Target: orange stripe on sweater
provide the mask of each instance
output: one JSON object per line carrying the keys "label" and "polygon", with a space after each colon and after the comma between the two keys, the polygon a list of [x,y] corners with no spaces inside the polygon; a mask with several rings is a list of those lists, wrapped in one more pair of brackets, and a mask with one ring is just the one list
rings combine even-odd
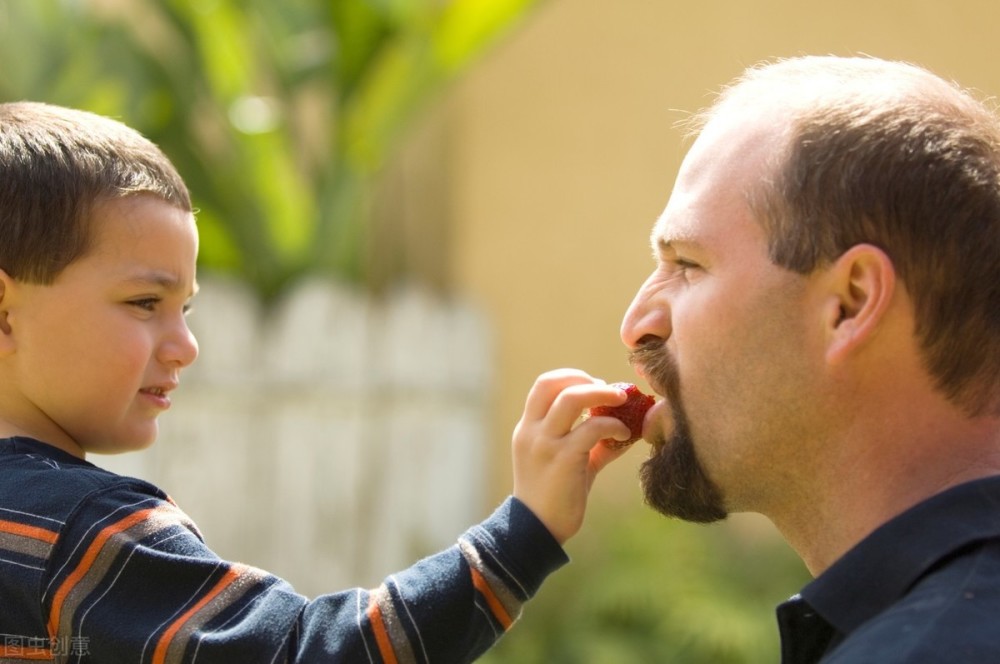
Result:
{"label": "orange stripe on sweater", "polygon": [[93,565],[101,550],[109,539],[142,521],[155,512],[158,508],[151,508],[133,513],[100,531],[88,548],[80,562],[74,570],[64,581],[54,595],[48,625],[50,636],[55,636],[58,631],[62,607],[68,595],[85,576]]}
{"label": "orange stripe on sweater", "polygon": [[0,520],[0,532],[22,536],[52,544],[57,540],[58,533],[39,527],[30,526],[10,521]]}
{"label": "orange stripe on sweater", "polygon": [[51,649],[20,646],[0,645],[0,658],[11,660],[40,661],[53,661],[54,655]]}
{"label": "orange stripe on sweater", "polygon": [[502,626],[504,630],[508,630],[513,624],[513,620],[503,605],[497,597],[482,574],[476,568],[470,568],[471,573],[474,586],[483,596],[486,600],[489,607],[494,616]]}
{"label": "orange stripe on sweater", "polygon": [[238,579],[241,575],[242,570],[234,566],[230,568],[214,587],[192,607],[171,624],[160,639],[154,652],[151,664],[164,664],[170,644],[173,638],[186,622],[213,599]]}
{"label": "orange stripe on sweater", "polygon": [[390,638],[383,619],[382,613],[379,607],[375,594],[370,595],[370,600],[367,612],[367,616],[371,625],[383,661],[387,664],[397,664],[397,660],[392,646]]}

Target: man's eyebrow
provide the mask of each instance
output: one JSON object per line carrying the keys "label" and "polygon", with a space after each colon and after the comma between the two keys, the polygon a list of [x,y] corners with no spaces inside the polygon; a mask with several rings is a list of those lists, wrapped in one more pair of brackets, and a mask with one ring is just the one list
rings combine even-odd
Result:
{"label": "man's eyebrow", "polygon": [[657,236],[654,241],[655,249],[662,253],[672,253],[679,249],[697,250],[702,247],[694,238],[678,237],[671,237]]}

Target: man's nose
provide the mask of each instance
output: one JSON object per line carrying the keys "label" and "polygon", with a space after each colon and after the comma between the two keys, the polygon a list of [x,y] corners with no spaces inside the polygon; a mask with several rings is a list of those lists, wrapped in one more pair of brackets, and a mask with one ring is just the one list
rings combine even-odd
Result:
{"label": "man's nose", "polygon": [[666,340],[670,335],[672,330],[670,315],[670,307],[664,296],[654,287],[652,275],[640,288],[627,310],[623,319],[620,330],[621,339],[627,348],[634,349],[638,347],[641,340],[651,336]]}

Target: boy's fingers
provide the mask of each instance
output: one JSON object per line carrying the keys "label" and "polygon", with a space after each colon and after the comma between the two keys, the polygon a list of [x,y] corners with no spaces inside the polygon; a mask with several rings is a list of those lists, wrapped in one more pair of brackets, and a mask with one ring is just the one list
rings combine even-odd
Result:
{"label": "boy's fingers", "polygon": [[552,407],[553,403],[562,392],[570,386],[584,384],[593,384],[595,379],[582,371],[574,369],[559,369],[540,375],[528,393],[525,405],[524,414],[527,419],[540,420],[544,418]]}
{"label": "boy's fingers", "polygon": [[594,441],[598,441],[606,439],[615,439],[626,440],[630,437],[631,433],[628,427],[618,419],[611,417],[596,417],[587,419],[578,425],[568,437],[568,444],[579,446],[583,452],[589,450],[595,445]]}
{"label": "boy's fingers", "polygon": [[[620,405],[627,397],[621,389],[601,383],[569,386],[558,394],[544,420],[543,429],[547,435],[560,436],[571,430],[585,412],[594,407]],[[590,428],[597,424],[603,432],[608,426],[612,427],[609,434],[601,437],[615,437],[621,430],[616,427],[615,422],[627,430],[624,424],[613,418],[597,418],[600,422],[595,421]],[[590,423],[589,417],[581,425]]]}
{"label": "boy's fingers", "polygon": [[607,446],[599,442],[598,444],[592,447],[589,453],[589,464],[592,471],[595,474],[599,472],[610,463],[624,455],[631,449],[631,445],[615,449]]}

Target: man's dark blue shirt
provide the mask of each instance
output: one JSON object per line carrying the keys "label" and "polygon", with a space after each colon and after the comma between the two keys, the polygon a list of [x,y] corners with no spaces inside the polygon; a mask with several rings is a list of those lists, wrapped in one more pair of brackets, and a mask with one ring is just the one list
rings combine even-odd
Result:
{"label": "man's dark blue shirt", "polygon": [[1000,664],[1000,476],[962,484],[928,499],[878,528],[789,601],[778,607],[783,664],[815,663],[840,664],[868,662],[881,664],[939,662]]}

